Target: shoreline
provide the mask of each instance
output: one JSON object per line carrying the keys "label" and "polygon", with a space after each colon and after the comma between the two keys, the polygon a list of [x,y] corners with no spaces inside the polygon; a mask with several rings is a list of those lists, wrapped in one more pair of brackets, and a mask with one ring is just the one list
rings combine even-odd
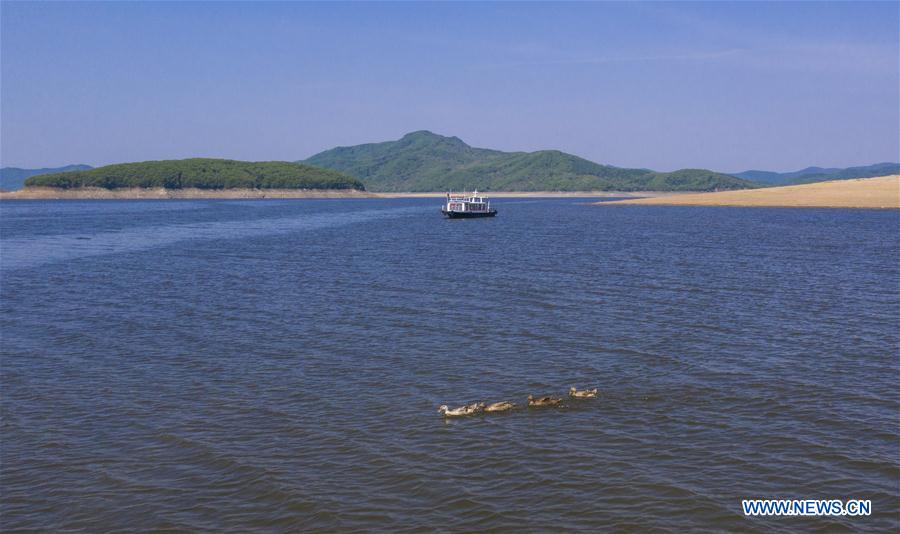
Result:
{"label": "shoreline", "polygon": [[675,197],[631,199],[608,202],[597,202],[593,205],[715,206],[728,207],[815,208],[892,209],[900,209],[900,174],[880,177],[828,181],[805,184],[747,190],[679,195]]}
{"label": "shoreline", "polygon": [[[0,190],[0,200],[158,200],[181,199],[307,199],[311,198],[332,199],[365,198],[373,199],[426,198],[443,198],[447,192],[370,192],[366,191],[325,189],[320,190],[308,189],[202,189],[192,188],[180,189],[146,188],[108,189],[94,187],[73,189],[64,189],[45,187],[28,187],[17,191],[5,192]],[[672,196],[690,194],[681,192],[635,192],[589,191],[566,192],[552,191],[514,192],[485,192],[486,197],[495,198],[635,198]]]}
{"label": "shoreline", "polygon": [[181,189],[147,188],[109,189],[92,187],[73,189],[64,189],[45,187],[27,187],[20,190],[11,192],[0,192],[0,200],[159,200],[182,199],[293,199],[316,198],[375,198],[374,194],[359,190],[313,189],[205,189],[189,188]]}
{"label": "shoreline", "polygon": [[[480,193],[489,198],[600,198],[617,197],[636,198],[668,196],[686,194],[681,192],[668,192],[646,191],[635,192],[601,191],[574,191],[570,192],[560,191],[485,191]],[[448,192],[379,192],[373,194],[379,198],[444,198]]]}

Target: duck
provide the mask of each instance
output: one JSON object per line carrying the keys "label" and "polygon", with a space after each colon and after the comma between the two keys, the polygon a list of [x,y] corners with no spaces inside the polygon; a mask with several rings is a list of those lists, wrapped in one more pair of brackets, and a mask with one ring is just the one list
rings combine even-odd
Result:
{"label": "duck", "polygon": [[484,411],[485,403],[475,403],[463,406],[457,408],[451,409],[446,405],[441,405],[438,409],[439,412],[446,417],[453,417],[470,415]]}
{"label": "duck", "polygon": [[528,399],[528,405],[533,407],[548,406],[554,406],[559,405],[563,400],[560,398],[549,396],[540,397],[536,398],[529,394]]}
{"label": "duck", "polygon": [[597,397],[598,393],[598,389],[596,388],[589,390],[577,390],[573,385],[569,391],[569,396],[575,398],[593,398]]}
{"label": "duck", "polygon": [[484,411],[489,413],[492,412],[499,412],[511,410],[517,406],[513,402],[507,401],[502,401],[500,402],[492,403],[485,406]]}

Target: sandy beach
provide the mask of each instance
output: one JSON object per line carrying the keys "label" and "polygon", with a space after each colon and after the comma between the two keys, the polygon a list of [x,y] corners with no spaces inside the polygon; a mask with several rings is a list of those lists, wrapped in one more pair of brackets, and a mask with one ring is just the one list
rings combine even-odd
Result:
{"label": "sandy beach", "polygon": [[808,184],[760,189],[679,195],[673,196],[632,199],[620,201],[595,203],[599,205],[615,205],[620,204],[643,205],[722,206],[757,207],[807,207],[830,208],[900,208],[900,174],[882,177],[821,182]]}
{"label": "sandy beach", "polygon": [[[112,189],[96,188],[64,189],[42,187],[29,187],[18,191],[8,192],[0,192],[0,199],[40,200],[73,199],[103,200],[150,199],[260,199],[349,198],[443,198],[447,192],[371,192],[351,190],[309,190],[287,189],[205,189],[187,188],[183,189],[145,188]],[[540,191],[536,192],[488,192],[483,194],[490,198],[599,198],[622,197],[628,198],[649,196],[658,197],[680,195],[684,193],[660,192],[625,192],[591,191],[565,192],[551,191]]]}

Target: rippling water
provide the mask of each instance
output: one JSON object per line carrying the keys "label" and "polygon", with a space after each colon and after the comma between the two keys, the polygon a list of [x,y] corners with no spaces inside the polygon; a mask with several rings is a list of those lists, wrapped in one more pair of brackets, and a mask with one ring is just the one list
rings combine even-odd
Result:
{"label": "rippling water", "polygon": [[[588,206],[571,200],[498,201],[499,217],[488,220],[442,220],[436,199],[412,200],[4,202],[0,208],[0,290],[2,297],[2,447],[0,451],[0,528],[21,529],[387,530],[560,529],[832,529],[839,527],[896,531],[900,526],[900,328],[900,222],[897,211]],[[871,498],[873,516],[847,519],[744,519],[741,498]],[[563,393],[571,385],[600,388],[600,398],[564,407],[443,421],[435,408],[480,400],[523,400],[527,394]]]}

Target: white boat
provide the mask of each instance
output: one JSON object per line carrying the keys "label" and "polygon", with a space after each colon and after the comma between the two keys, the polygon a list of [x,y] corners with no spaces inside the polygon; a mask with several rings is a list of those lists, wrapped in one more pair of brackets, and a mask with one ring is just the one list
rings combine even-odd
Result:
{"label": "white boat", "polygon": [[448,192],[446,197],[446,201],[441,210],[444,216],[448,218],[465,218],[492,217],[497,214],[497,210],[492,208],[489,200],[475,191],[471,194],[455,194]]}

